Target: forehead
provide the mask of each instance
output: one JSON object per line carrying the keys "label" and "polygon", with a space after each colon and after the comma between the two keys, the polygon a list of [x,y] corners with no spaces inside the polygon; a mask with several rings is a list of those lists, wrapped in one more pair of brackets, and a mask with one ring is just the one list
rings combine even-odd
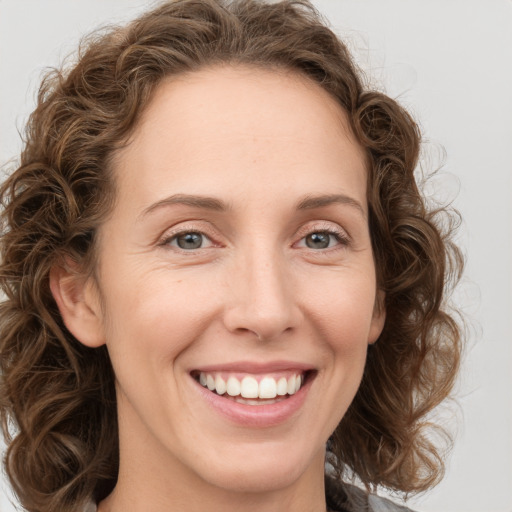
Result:
{"label": "forehead", "polygon": [[240,192],[246,182],[258,188],[279,180],[284,190],[293,191],[294,187],[309,189],[312,194],[326,192],[322,188],[337,186],[348,189],[336,191],[342,193],[357,190],[360,201],[366,190],[365,152],[356,141],[350,129],[346,113],[331,95],[307,78],[292,72],[276,71],[237,66],[217,66],[165,80],[159,85],[133,134],[130,144],[119,152],[114,164],[114,173],[123,190],[136,193],[143,201],[153,200],[155,195],[182,192],[208,195]]}

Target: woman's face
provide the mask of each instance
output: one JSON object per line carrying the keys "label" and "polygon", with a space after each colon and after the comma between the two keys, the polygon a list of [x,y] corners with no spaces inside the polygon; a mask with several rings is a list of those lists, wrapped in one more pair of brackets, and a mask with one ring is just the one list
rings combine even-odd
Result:
{"label": "woman's face", "polygon": [[175,475],[230,490],[270,490],[290,484],[309,473],[323,471],[324,444],[350,405],[361,381],[368,344],[377,340],[385,317],[376,306],[376,279],[369,232],[364,153],[351,135],[344,112],[321,87],[293,74],[226,66],[206,69],[160,84],[129,145],[118,153],[113,168],[117,189],[116,206],[100,230],[98,284],[103,306],[97,314],[102,334],[95,343],[106,342],[117,380],[122,467],[130,464],[146,474]]}

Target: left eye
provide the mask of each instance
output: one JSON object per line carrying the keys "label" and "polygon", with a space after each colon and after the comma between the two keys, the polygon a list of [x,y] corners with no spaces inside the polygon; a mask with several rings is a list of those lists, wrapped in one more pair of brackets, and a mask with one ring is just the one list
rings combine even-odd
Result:
{"label": "left eye", "polygon": [[340,236],[334,233],[323,231],[315,232],[309,234],[303,238],[303,244],[307,247],[313,249],[326,249],[332,247],[340,242]]}
{"label": "left eye", "polygon": [[175,246],[183,250],[191,250],[203,248],[207,245],[211,244],[210,240],[207,236],[199,232],[192,231],[188,232],[179,233],[168,240],[167,244]]}

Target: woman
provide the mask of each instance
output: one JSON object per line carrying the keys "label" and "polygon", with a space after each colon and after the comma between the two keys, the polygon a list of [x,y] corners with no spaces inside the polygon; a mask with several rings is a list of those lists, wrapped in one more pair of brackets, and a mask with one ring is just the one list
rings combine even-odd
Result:
{"label": "woman", "polygon": [[3,185],[2,287],[7,299],[1,305],[2,418],[8,443],[6,470],[23,507],[29,511],[77,511],[89,506],[100,512],[182,510],[207,510],[323,511],[400,510],[397,506],[342,482],[356,475],[369,490],[382,486],[409,494],[431,488],[442,475],[442,453],[431,442],[428,413],[450,394],[461,353],[458,327],[444,306],[447,285],[460,271],[460,255],[441,226],[440,211],[429,212],[413,178],[421,138],[413,119],[395,102],[381,93],[366,90],[346,49],[306,1],[265,4],[258,1],[181,0],[165,3],[126,26],[88,40],[74,68],[48,76],[42,85],[19,167]]}

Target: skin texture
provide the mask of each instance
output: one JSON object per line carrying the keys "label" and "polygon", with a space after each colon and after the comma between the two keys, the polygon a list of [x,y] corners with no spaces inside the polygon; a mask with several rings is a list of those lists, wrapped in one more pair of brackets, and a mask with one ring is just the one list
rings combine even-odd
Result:
{"label": "skin texture", "polygon": [[[353,399],[361,380],[368,344],[377,341],[386,316],[377,303],[375,271],[367,220],[365,155],[351,135],[344,112],[326,92],[306,79],[289,73],[223,66],[206,69],[161,83],[130,141],[115,157],[113,168],[117,192],[115,208],[100,229],[97,277],[82,280],[58,267],[51,274],[51,287],[67,327],[83,343],[93,347],[107,344],[116,376],[120,433],[120,474],[115,490],[100,506],[100,512],[186,510],[232,511],[325,511],[323,484],[325,443]],[[315,369],[302,406],[288,419],[270,427],[244,426],[231,421],[204,401],[190,372],[203,367],[243,361],[264,364],[284,360]],[[225,211],[195,204],[169,203],[177,195],[207,196],[223,203]],[[203,232],[201,248],[184,250],[178,246],[177,234]],[[308,197],[343,195],[341,200],[297,208]],[[309,234],[330,232],[327,248],[309,247]]]}

